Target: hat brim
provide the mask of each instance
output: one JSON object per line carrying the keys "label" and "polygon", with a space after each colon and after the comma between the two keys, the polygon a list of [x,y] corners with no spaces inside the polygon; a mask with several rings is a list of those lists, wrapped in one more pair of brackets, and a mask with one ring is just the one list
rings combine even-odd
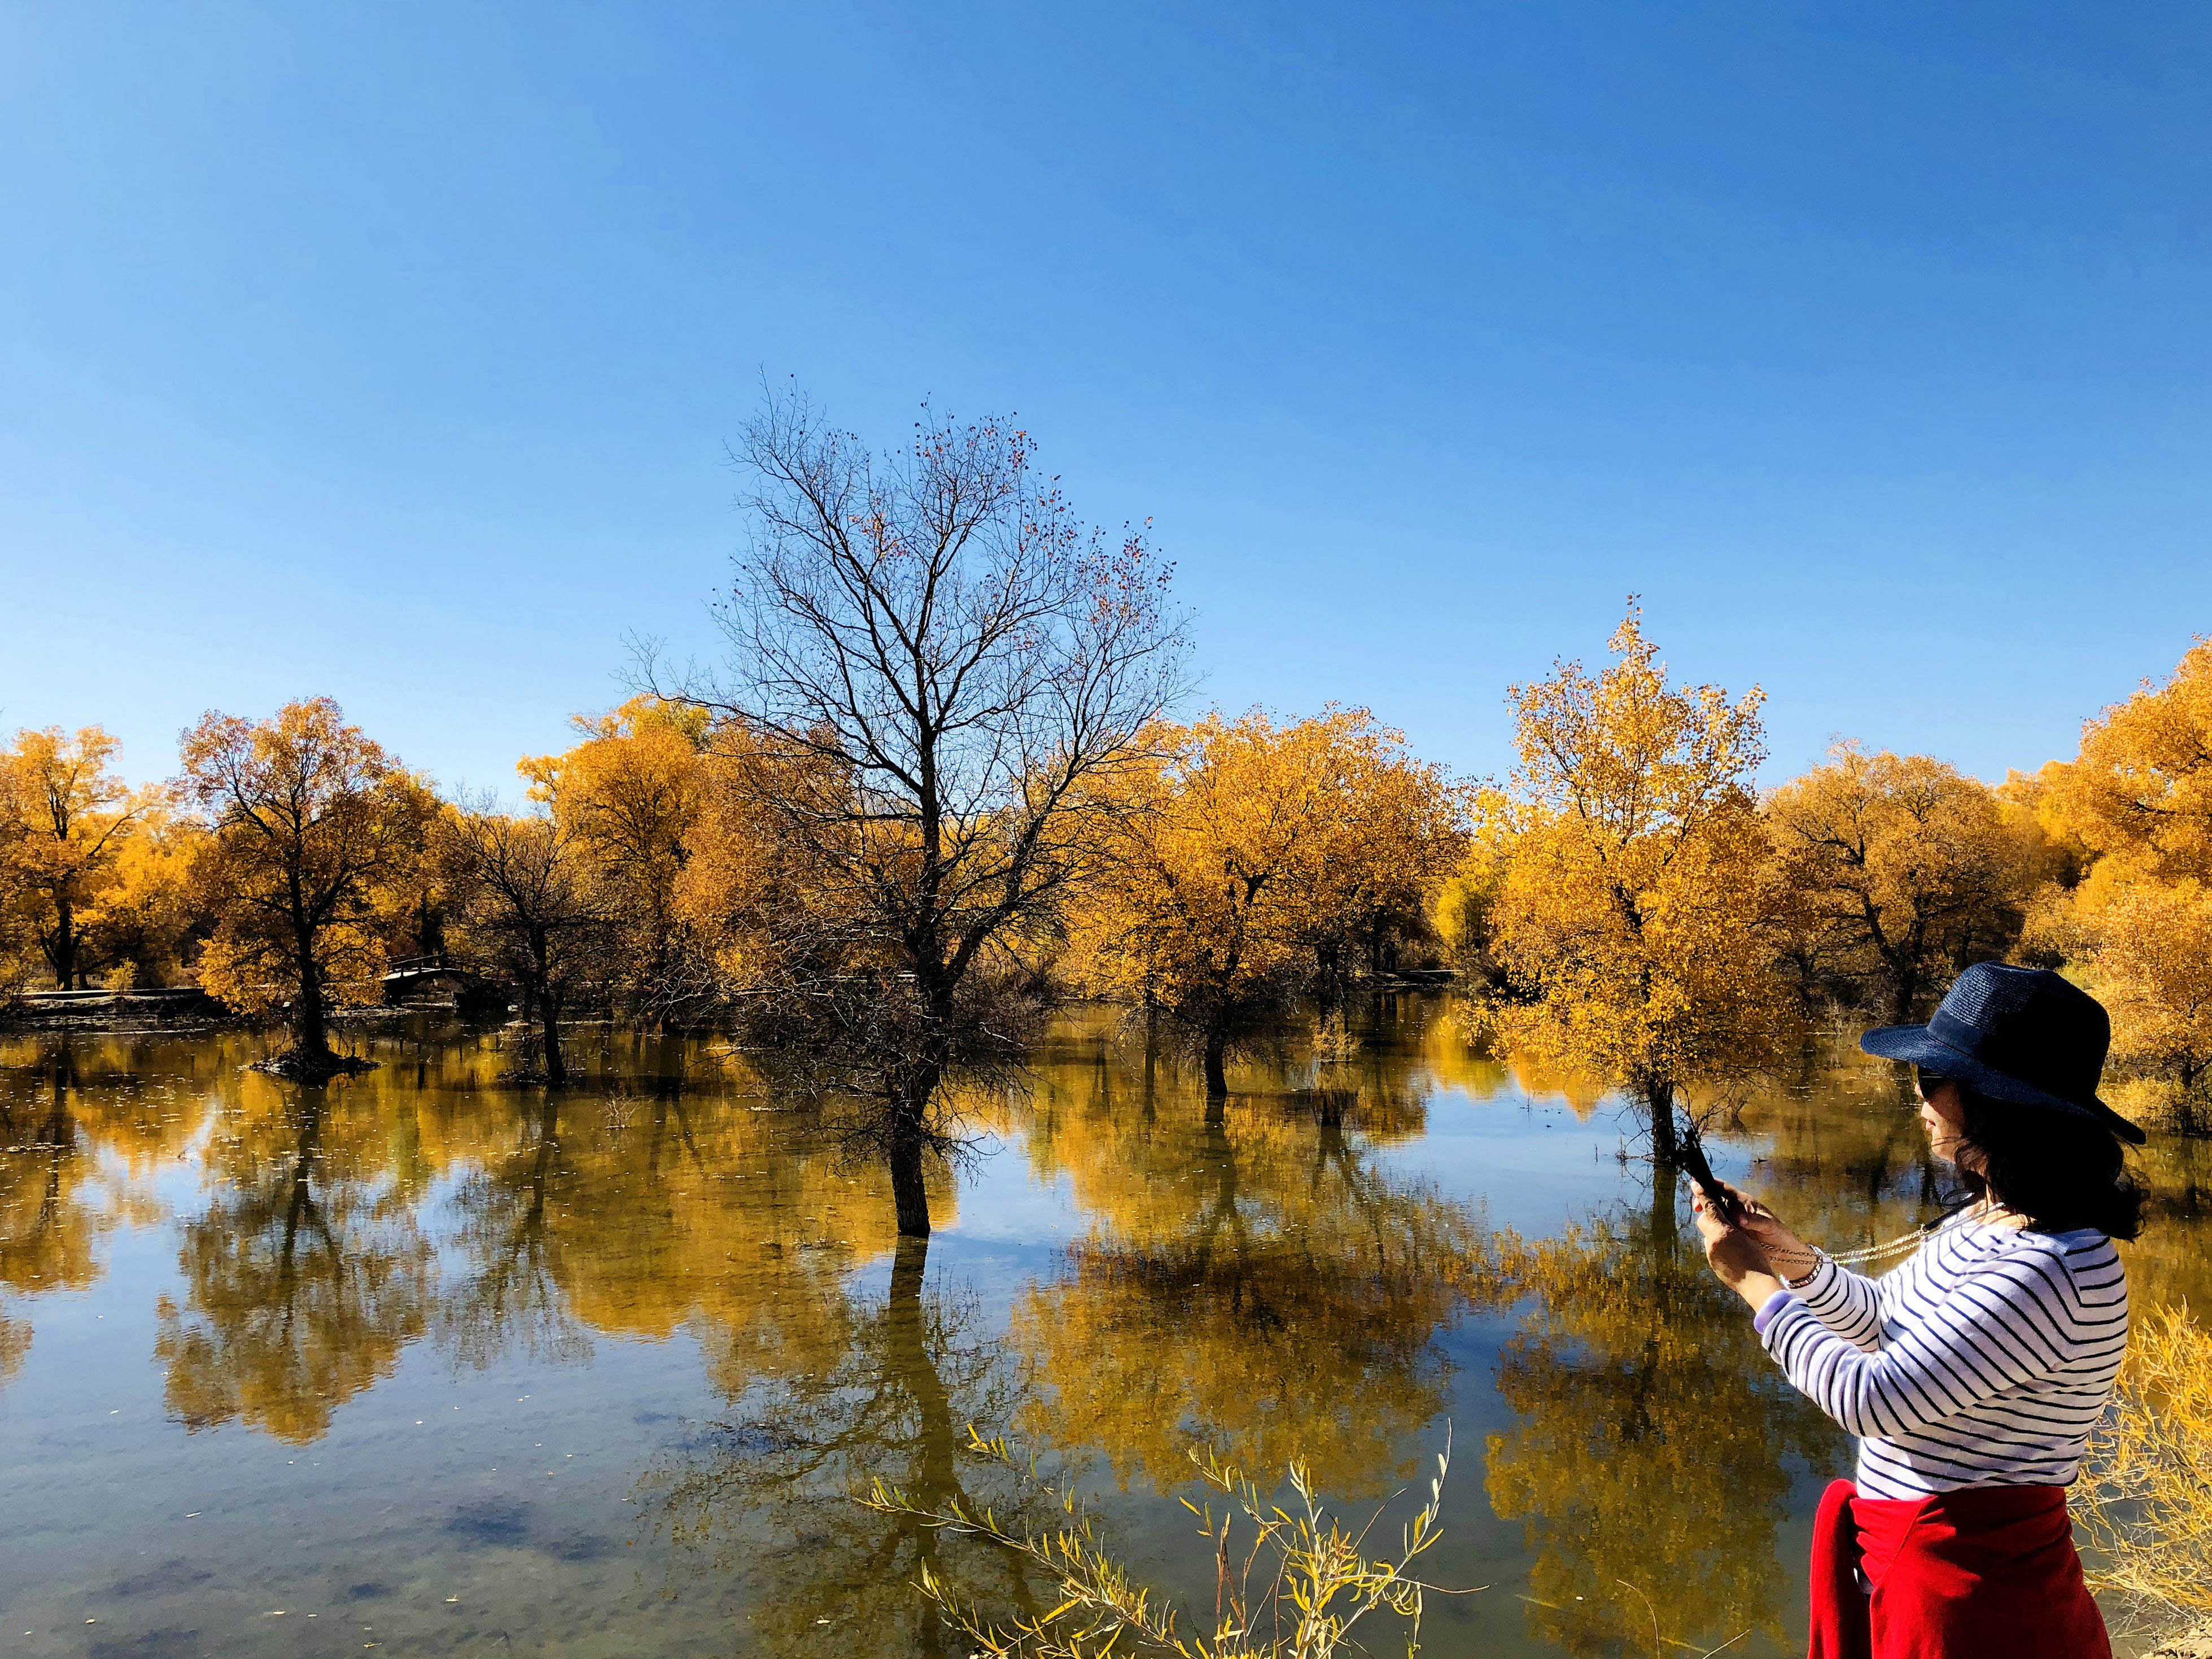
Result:
{"label": "hat brim", "polygon": [[1939,1076],[1967,1085],[1984,1095],[2014,1103],[2057,1110],[2097,1121],[2130,1144],[2144,1145],[2146,1132],[2097,1098],[2080,1103],[2049,1093],[1987,1066],[1972,1055],[1939,1039],[1927,1025],[1893,1025],[1870,1029],[1859,1038],[1862,1050],[1880,1057],[1907,1061]]}

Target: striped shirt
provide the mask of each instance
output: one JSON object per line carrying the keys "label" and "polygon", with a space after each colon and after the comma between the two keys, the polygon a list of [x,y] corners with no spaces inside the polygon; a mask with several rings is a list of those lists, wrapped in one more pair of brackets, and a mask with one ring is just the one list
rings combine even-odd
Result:
{"label": "striped shirt", "polygon": [[2071,1485],[2089,1432],[2109,1398],[2128,1340],[2127,1296],[2123,1268],[2110,1238],[2094,1229],[2045,1234],[1960,1218],[1945,1224],[1907,1263],[1876,1280],[1822,1261],[1809,1282],[1770,1304],[1759,1318],[1765,1345],[1796,1387],[1861,1443],[1856,1481],[1869,1498],[1916,1499],[1940,1491],[1996,1485]]}

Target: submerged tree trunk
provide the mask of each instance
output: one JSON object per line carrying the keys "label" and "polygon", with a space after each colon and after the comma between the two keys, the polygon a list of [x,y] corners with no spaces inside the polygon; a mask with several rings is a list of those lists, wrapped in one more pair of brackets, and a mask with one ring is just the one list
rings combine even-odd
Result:
{"label": "submerged tree trunk", "polygon": [[1652,1185],[1650,1200],[1649,1224],[1655,1249],[1671,1257],[1679,1244],[1679,1226],[1677,1209],[1677,1175],[1674,1166],[1655,1159],[1652,1167]]}
{"label": "submerged tree trunk", "polygon": [[302,1060],[313,1061],[330,1058],[323,988],[311,955],[302,963],[299,996],[294,1019],[295,1049]]}
{"label": "submerged tree trunk", "polygon": [[1674,1090],[1672,1085],[1662,1080],[1646,1082],[1641,1089],[1650,1125],[1655,1166],[1672,1171],[1679,1166],[1680,1153],[1680,1139],[1674,1113]]}
{"label": "submerged tree trunk", "polygon": [[902,1239],[927,1240],[932,1230],[924,1175],[925,1152],[924,1116],[933,1088],[918,1088],[911,1085],[891,1098],[890,1134],[886,1150],[892,1182],[898,1236]]}
{"label": "submerged tree trunk", "polygon": [[1217,1030],[1208,1030],[1205,1039],[1204,1060],[1206,1090],[1210,1099],[1221,1099],[1228,1094],[1228,1087],[1225,1076],[1225,1055],[1227,1042],[1225,1033]]}
{"label": "submerged tree trunk", "polygon": [[568,1080],[568,1073],[562,1050],[558,1024],[558,1006],[556,999],[548,990],[538,996],[544,1057],[544,1071],[549,1085],[564,1085]]}
{"label": "submerged tree trunk", "polygon": [[540,1030],[544,1030],[546,1045],[546,1082],[556,1085],[568,1082],[568,1062],[562,1059],[560,1051],[560,1010],[553,1003],[553,998],[539,998],[537,1007],[540,1010]]}

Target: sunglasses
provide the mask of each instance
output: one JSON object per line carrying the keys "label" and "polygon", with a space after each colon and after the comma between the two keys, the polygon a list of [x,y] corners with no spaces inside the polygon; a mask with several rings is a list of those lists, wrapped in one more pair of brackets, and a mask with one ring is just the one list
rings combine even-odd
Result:
{"label": "sunglasses", "polygon": [[1916,1085],[1923,1098],[1931,1092],[1946,1085],[1950,1079],[1915,1066]]}

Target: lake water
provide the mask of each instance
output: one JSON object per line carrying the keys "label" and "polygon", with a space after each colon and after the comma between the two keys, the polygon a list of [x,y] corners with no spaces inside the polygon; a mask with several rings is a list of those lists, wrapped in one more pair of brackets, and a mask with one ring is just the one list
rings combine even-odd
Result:
{"label": "lake water", "polygon": [[[0,1061],[0,1652],[15,1655],[954,1655],[966,1650],[908,1587],[924,1561],[1006,1608],[1049,1593],[985,1547],[860,1508],[848,1494],[878,1474],[923,1498],[1019,1503],[1007,1478],[966,1450],[966,1425],[998,1431],[1093,1496],[1130,1567],[1209,1623],[1213,1558],[1176,1496],[1195,1493],[1186,1449],[1203,1441],[1261,1474],[1304,1458],[1326,1496],[1360,1520],[1451,1446],[1443,1543],[1423,1560],[1431,1581],[1480,1593],[1431,1600],[1423,1651],[1438,1656],[1676,1653],[1798,1651],[1809,1509],[1850,1444],[1781,1384],[1608,1102],[1571,1099],[1468,1051],[1440,1000],[1389,1000],[1347,1038],[1236,1068],[1226,1108],[1211,1114],[1193,1076],[1116,1044],[1103,1018],[1065,1020],[1024,1091],[968,1101],[976,1155],[936,1190],[939,1229],[925,1250],[895,1249],[887,1180],[846,1163],[715,1041],[580,1037],[590,1080],[558,1096],[502,1085],[500,1037],[425,1024],[366,1042],[380,1070],[313,1091],[246,1071],[263,1040],[235,1032],[6,1037]],[[1768,1193],[1805,1233],[1839,1249],[1899,1235],[1936,1211],[1936,1181],[1890,1073],[1838,1046],[1744,1108],[1713,1146],[1723,1172]],[[2212,1169],[2201,1148],[2156,1139],[2146,1158],[2160,1215],[2129,1262],[2141,1301],[2212,1297],[2202,1261]]]}

